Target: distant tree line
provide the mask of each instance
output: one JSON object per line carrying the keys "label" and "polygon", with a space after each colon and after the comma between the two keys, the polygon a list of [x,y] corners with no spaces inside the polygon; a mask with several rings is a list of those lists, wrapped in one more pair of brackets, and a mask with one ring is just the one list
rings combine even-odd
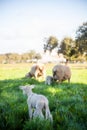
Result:
{"label": "distant tree line", "polygon": [[21,54],[16,53],[12,53],[0,54],[0,63],[5,63],[3,64],[10,63],[15,63],[28,62],[32,62],[36,60],[41,59],[41,57],[40,53],[35,52],[37,51],[31,50],[29,52]]}
{"label": "distant tree line", "polygon": [[70,60],[74,60],[83,61],[87,60],[87,22],[86,22],[84,23],[80,26],[79,27],[77,31],[76,30],[76,35],[75,39],[73,39],[70,37],[66,37],[62,39],[61,43],[59,43],[58,39],[54,36],[50,36],[46,41],[46,45],[45,43],[43,48],[45,53],[48,49],[50,52],[55,48],[57,49],[57,53],[60,54],[58,53],[63,53],[65,57],[69,59]]}
{"label": "distant tree line", "polygon": [[[75,39],[73,39],[70,37],[64,37],[59,44],[59,40],[54,36],[50,36],[49,38],[47,38],[45,42],[46,42],[43,46],[44,54],[48,49],[51,54],[52,50],[56,48],[58,54],[61,53],[66,57],[64,58],[67,58],[72,61],[72,60],[77,61],[87,61],[87,22],[86,22],[84,23],[80,26],[79,25],[77,32],[76,30],[76,35]],[[15,53],[11,53],[1,54],[0,57],[0,63],[10,63],[14,62],[18,63],[23,62],[31,62],[35,60],[36,58],[36,60],[41,59],[41,54],[39,53],[37,53],[33,50],[32,50],[28,52],[20,55],[20,54]]]}

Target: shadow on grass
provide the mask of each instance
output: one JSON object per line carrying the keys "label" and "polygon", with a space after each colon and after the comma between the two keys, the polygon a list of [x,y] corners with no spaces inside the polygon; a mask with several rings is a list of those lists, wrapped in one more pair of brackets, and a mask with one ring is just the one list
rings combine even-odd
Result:
{"label": "shadow on grass", "polygon": [[12,80],[14,79],[4,80],[0,81],[0,130],[22,130],[25,126],[25,122],[28,121],[28,109],[26,101],[27,97],[23,95],[21,90],[18,88],[20,87],[18,86],[30,84],[28,85],[34,84],[36,85],[35,89],[33,91],[37,93],[45,95],[48,98],[49,102],[50,109],[52,113],[54,121],[53,126],[53,130],[59,130],[57,129],[64,130],[86,130],[87,126],[87,84],[72,83],[68,84],[67,82],[64,82],[60,84],[56,83],[56,82],[49,86],[47,85],[45,85],[44,81],[40,81],[33,79],[35,78],[30,79],[26,78],[21,78]]}

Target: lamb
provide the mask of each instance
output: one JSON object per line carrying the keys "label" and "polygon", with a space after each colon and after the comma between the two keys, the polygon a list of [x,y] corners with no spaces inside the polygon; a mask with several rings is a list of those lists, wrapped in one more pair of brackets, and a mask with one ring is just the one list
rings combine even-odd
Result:
{"label": "lamb", "polygon": [[45,82],[45,84],[50,85],[51,85],[53,81],[53,77],[51,76],[47,76]]}
{"label": "lamb", "polygon": [[71,70],[70,70],[69,66],[65,65],[55,65],[52,70],[53,75],[53,79],[56,81],[57,80],[59,80],[59,84],[60,83],[63,81],[68,80],[68,83],[70,83],[71,74]]}
{"label": "lamb", "polygon": [[44,64],[39,64],[41,63],[37,64],[34,64],[31,68],[30,72],[28,72],[25,76],[25,77],[29,77],[30,78],[35,77],[37,80],[37,77],[43,76],[45,79],[45,69]]}
{"label": "lamb", "polygon": [[[52,116],[50,112],[49,106],[49,102],[47,98],[43,95],[37,94],[32,92],[32,89],[36,86],[34,85],[26,86],[28,85],[24,86],[22,86],[18,87],[22,90],[23,90],[23,94],[26,94],[28,97],[27,102],[28,106],[29,114],[30,119],[37,117],[40,117],[41,119],[45,118],[50,120],[52,123],[53,119]],[[43,114],[43,110],[45,110],[45,115]]]}

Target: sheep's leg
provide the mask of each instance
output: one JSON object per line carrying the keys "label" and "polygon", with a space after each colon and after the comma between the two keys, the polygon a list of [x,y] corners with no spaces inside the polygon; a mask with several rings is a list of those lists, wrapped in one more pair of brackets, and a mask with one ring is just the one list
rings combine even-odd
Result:
{"label": "sheep's leg", "polygon": [[39,109],[35,109],[33,116],[34,117],[39,117],[43,119],[44,117],[42,111]]}
{"label": "sheep's leg", "polygon": [[36,71],[35,73],[35,77],[37,80],[37,75],[38,75]]}
{"label": "sheep's leg", "polygon": [[59,80],[58,83],[60,84],[62,81],[63,80]]}
{"label": "sheep's leg", "polygon": [[46,119],[49,119],[52,123],[53,121],[53,119],[48,106],[46,106]]}
{"label": "sheep's leg", "polygon": [[43,77],[45,80],[46,76],[46,71],[44,69],[43,73]]}
{"label": "sheep's leg", "polygon": [[32,119],[32,112],[33,114],[31,106],[28,106],[29,114],[30,119]]}
{"label": "sheep's leg", "polygon": [[68,83],[70,83],[70,78],[68,78]]}
{"label": "sheep's leg", "polygon": [[43,120],[44,118],[44,116],[41,110],[40,112],[40,116]]}
{"label": "sheep's leg", "polygon": [[43,104],[40,102],[39,101],[36,105],[36,108],[33,115],[35,116],[33,117],[39,117],[43,119],[44,117],[44,116],[42,112]]}
{"label": "sheep's leg", "polygon": [[49,117],[50,111],[49,113],[49,108],[50,107],[46,106],[46,119],[50,118]]}

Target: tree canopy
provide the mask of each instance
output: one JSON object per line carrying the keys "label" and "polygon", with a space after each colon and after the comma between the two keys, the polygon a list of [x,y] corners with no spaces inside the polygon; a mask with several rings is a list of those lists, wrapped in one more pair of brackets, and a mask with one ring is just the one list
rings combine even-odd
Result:
{"label": "tree canopy", "polygon": [[29,62],[29,60],[32,61],[34,59],[38,59],[36,60],[41,59],[41,54],[36,52],[37,51],[31,50],[30,51],[22,54],[14,53],[12,53],[0,54],[0,63],[14,63],[12,62],[18,63],[25,62]]}
{"label": "tree canopy", "polygon": [[58,39],[56,37],[52,36],[50,36],[47,40],[45,45],[44,43],[44,52],[46,52],[46,50],[49,50],[50,52],[55,48],[58,46]]}
{"label": "tree canopy", "polygon": [[73,39],[69,37],[65,37],[61,42],[60,47],[60,52],[64,54],[64,55],[68,57],[74,55],[75,51],[75,50],[74,46],[75,48],[75,43]]}
{"label": "tree canopy", "polygon": [[78,50],[79,53],[82,54],[86,53],[87,55],[87,22],[83,23],[83,25],[79,27],[76,33],[76,46]]}

